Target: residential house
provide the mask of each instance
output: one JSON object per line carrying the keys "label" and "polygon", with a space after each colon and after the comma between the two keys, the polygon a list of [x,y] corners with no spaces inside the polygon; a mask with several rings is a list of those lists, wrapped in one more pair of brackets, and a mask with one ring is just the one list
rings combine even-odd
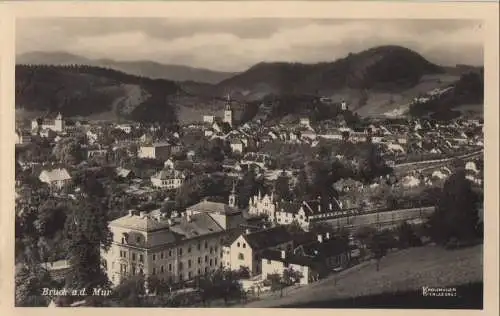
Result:
{"label": "residential house", "polygon": [[171,144],[166,142],[159,142],[157,143],[153,143],[149,145],[143,145],[139,147],[138,156],[139,158],[143,158],[156,159],[165,160],[169,158],[170,156],[172,151]]}
{"label": "residential house", "polygon": [[130,180],[134,177],[134,174],[132,170],[123,168],[121,167],[119,167],[115,169],[116,175],[120,178]]}
{"label": "residential house", "polygon": [[67,170],[64,168],[56,168],[58,169],[47,170],[43,170],[39,176],[39,180],[44,183],[47,183],[51,188],[60,189],[67,185],[71,182],[71,177]]}
{"label": "residential house", "polygon": [[298,283],[302,285],[306,285],[318,280],[320,275],[316,268],[318,264],[310,258],[293,254],[283,250],[264,250],[261,256],[262,260],[261,264],[262,268],[262,279],[266,279],[271,275],[278,275],[282,277],[286,269],[298,272]]}
{"label": "residential house", "polygon": [[117,129],[121,130],[127,134],[130,134],[132,131],[132,125],[128,124],[118,124],[114,127]]}
{"label": "residential house", "polygon": [[243,153],[244,149],[244,144],[242,140],[238,139],[233,139],[232,141],[231,139],[230,146],[233,153]]}
{"label": "residential house", "polygon": [[262,258],[261,256],[264,250],[271,249],[276,249],[292,251],[294,243],[292,234],[283,225],[255,232],[253,232],[249,229],[240,235],[230,244],[228,253],[223,254],[223,265],[229,269],[237,270],[244,266],[249,269],[251,275],[259,275],[262,271]]}
{"label": "residential house", "polygon": [[173,190],[179,188],[184,182],[186,178],[186,174],[184,172],[173,169],[166,168],[151,176],[151,182],[154,187],[165,188],[169,190]]}

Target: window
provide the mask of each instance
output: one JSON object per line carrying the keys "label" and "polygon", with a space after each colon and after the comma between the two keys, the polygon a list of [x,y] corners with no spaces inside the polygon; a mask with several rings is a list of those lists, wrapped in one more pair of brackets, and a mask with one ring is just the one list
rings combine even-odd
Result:
{"label": "window", "polygon": [[199,268],[197,271],[198,275],[201,275],[201,270]]}
{"label": "window", "polygon": [[205,267],[204,269],[205,273],[208,273],[208,267]]}
{"label": "window", "polygon": [[214,253],[213,252],[213,248],[211,246],[210,248],[210,254]]}
{"label": "window", "polygon": [[172,264],[169,264],[169,271],[172,271]]}
{"label": "window", "polygon": [[178,265],[178,269],[181,270],[183,269],[183,262],[179,262]]}
{"label": "window", "polygon": [[211,267],[213,265],[213,261],[214,260],[210,259],[209,264]]}
{"label": "window", "polygon": [[156,268],[153,268],[152,270],[152,274],[155,275],[156,273]]}
{"label": "window", "polygon": [[206,250],[208,247],[208,242],[207,243],[206,241],[204,246]]}
{"label": "window", "polygon": [[155,261],[156,260],[156,256],[154,253],[152,256],[152,260]]}
{"label": "window", "polygon": [[135,261],[136,259],[136,254],[134,253],[132,253],[132,261]]}
{"label": "window", "polygon": [[197,245],[197,249],[198,251],[201,250],[201,243],[198,243]]}
{"label": "window", "polygon": [[243,248],[246,248],[246,244],[244,242],[243,244]]}
{"label": "window", "polygon": [[214,248],[215,253],[216,251],[217,253],[218,248],[216,245]]}
{"label": "window", "polygon": [[238,242],[237,245],[237,247],[240,247],[240,242]]}
{"label": "window", "polygon": [[183,249],[181,248],[179,248],[178,251],[179,256],[182,256],[183,253]]}
{"label": "window", "polygon": [[201,257],[198,257],[198,264],[201,264]]}
{"label": "window", "polygon": [[161,273],[164,273],[164,266],[162,265],[160,269]]}
{"label": "window", "polygon": [[191,253],[191,247],[189,246],[187,250],[188,253]]}
{"label": "window", "polygon": [[205,256],[205,263],[208,262],[208,256]]}
{"label": "window", "polygon": [[136,238],[136,242],[139,243],[140,243],[141,239],[140,236],[137,236]]}
{"label": "window", "polygon": [[182,281],[183,279],[183,274],[181,274],[183,273],[179,274],[179,280]]}
{"label": "window", "polygon": [[188,272],[188,279],[191,279],[192,277],[192,272]]}
{"label": "window", "polygon": [[244,260],[244,256],[243,253],[239,253],[238,255],[238,259],[240,260]]}
{"label": "window", "polygon": [[284,267],[287,268],[289,267],[289,263],[284,263]]}
{"label": "window", "polygon": [[188,260],[188,268],[192,268],[191,267],[192,263],[191,265],[191,260]]}
{"label": "window", "polygon": [[169,251],[169,255],[171,258],[172,254],[172,251],[170,249]]}
{"label": "window", "polygon": [[267,262],[268,266],[269,265],[271,264],[271,260],[268,259]]}
{"label": "window", "polygon": [[144,259],[142,254],[139,255],[139,260],[140,262],[144,262]]}
{"label": "window", "polygon": [[160,257],[160,259],[164,259],[164,254],[165,253],[161,252]]}
{"label": "window", "polygon": [[215,266],[217,266],[217,258],[214,259]]}

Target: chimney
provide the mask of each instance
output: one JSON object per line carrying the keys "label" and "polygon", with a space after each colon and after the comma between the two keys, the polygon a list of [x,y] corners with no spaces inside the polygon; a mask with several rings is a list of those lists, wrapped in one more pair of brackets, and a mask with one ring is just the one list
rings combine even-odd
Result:
{"label": "chimney", "polygon": [[139,213],[140,218],[145,218],[146,216],[146,212],[142,211]]}
{"label": "chimney", "polygon": [[332,203],[329,203],[329,210],[332,211],[333,209]]}
{"label": "chimney", "polygon": [[328,231],[326,234],[326,239],[329,240],[330,238],[330,234]]}
{"label": "chimney", "polygon": [[245,234],[247,234],[247,235],[251,233],[251,230],[248,228],[245,229]]}
{"label": "chimney", "polygon": [[320,234],[318,234],[317,237],[318,242],[321,243],[323,242],[323,236]]}
{"label": "chimney", "polygon": [[172,226],[173,225],[173,221],[170,217],[167,221],[169,226]]}
{"label": "chimney", "polygon": [[129,210],[128,213],[131,218],[134,214],[134,211],[133,210]]}
{"label": "chimney", "polygon": [[285,259],[286,257],[286,251],[285,250],[281,250],[281,259]]}

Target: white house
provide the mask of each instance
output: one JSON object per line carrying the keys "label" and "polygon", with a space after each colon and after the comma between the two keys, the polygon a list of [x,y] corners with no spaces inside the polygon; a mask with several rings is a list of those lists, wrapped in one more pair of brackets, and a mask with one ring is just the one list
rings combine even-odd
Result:
{"label": "white house", "polygon": [[138,153],[138,157],[140,158],[159,159],[168,159],[168,156],[169,158],[171,152],[171,148],[170,144],[166,143],[152,143],[154,144],[140,146]]}
{"label": "white house", "polygon": [[232,270],[237,270],[243,267],[247,267],[252,275],[259,275],[262,271],[261,262],[261,255],[264,250],[269,249],[277,249],[291,251],[293,250],[293,237],[289,231],[282,226],[275,227],[256,232],[251,232],[248,230],[235,239],[228,248],[229,248],[229,254],[224,258],[226,262],[223,262],[224,266]]}
{"label": "white house", "polygon": [[233,153],[242,153],[244,149],[244,144],[241,140],[237,139],[235,139],[230,142],[230,146]]}
{"label": "white house", "polygon": [[164,169],[151,177],[151,182],[154,187],[165,188],[171,190],[179,188],[184,182],[187,176],[182,172],[177,170],[171,169]]}
{"label": "white house", "polygon": [[299,280],[296,280],[299,284],[306,285],[319,279],[319,273],[314,269],[315,263],[308,258],[288,253],[284,250],[268,250],[263,252],[261,265],[262,267],[262,279],[267,279],[269,275],[277,274],[281,277],[286,269],[288,269],[299,272]]}
{"label": "white house", "polygon": [[67,170],[64,168],[57,168],[59,169],[47,170],[43,170],[39,176],[39,180],[42,182],[46,183],[53,188],[61,189],[62,188],[66,185],[70,183],[71,179],[71,177]]}

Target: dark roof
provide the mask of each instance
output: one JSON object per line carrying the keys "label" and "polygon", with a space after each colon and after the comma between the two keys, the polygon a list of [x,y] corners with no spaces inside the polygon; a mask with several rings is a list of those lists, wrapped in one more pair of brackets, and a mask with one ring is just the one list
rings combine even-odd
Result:
{"label": "dark roof", "polygon": [[320,258],[325,258],[335,256],[348,251],[349,247],[343,240],[337,239],[331,238],[333,239],[327,239],[322,242],[316,241],[304,244],[296,248],[296,251],[301,250],[304,255],[309,257]]}
{"label": "dark roof", "polygon": [[277,202],[277,210],[295,214],[299,211],[302,205],[301,203],[292,201],[286,201],[282,200]]}
{"label": "dark roof", "polygon": [[244,236],[244,237],[252,249],[264,249],[276,246],[287,242],[293,240],[292,234],[288,231],[286,227],[282,226],[279,226],[253,233],[248,234]]}
{"label": "dark roof", "polygon": [[261,257],[264,259],[282,262],[285,263],[295,264],[303,266],[307,266],[309,267],[317,265],[317,262],[313,259],[309,257],[302,256],[294,254],[286,253],[285,258],[282,257],[282,252],[278,250],[272,250],[268,249],[263,251]]}

